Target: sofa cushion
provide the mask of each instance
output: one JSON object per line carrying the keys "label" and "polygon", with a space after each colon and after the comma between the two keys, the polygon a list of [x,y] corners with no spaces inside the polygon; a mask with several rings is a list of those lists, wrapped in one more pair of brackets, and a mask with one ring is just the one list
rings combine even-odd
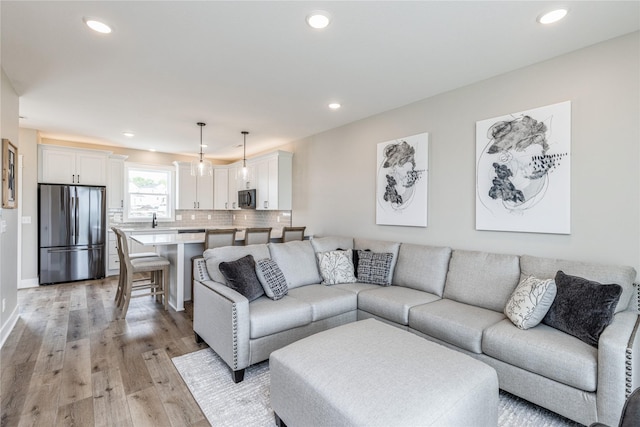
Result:
{"label": "sofa cushion", "polygon": [[287,280],[288,288],[291,289],[301,286],[320,283],[322,279],[319,273],[315,256],[315,252],[309,240],[304,241],[293,241],[285,243],[269,243],[268,246],[272,259],[277,262],[284,275]]}
{"label": "sofa cushion", "polygon": [[370,250],[371,252],[382,253],[392,253],[393,257],[388,276],[388,282],[392,283],[393,276],[400,246],[399,242],[393,242],[376,240],[359,238],[354,238],[354,249],[359,250]]}
{"label": "sofa cushion", "polygon": [[545,258],[523,255],[520,259],[521,270],[523,275],[533,275],[539,278],[554,278],[557,272],[561,270],[566,274],[577,276],[593,281],[601,283],[614,283],[620,285],[623,290],[615,311],[617,313],[624,310],[629,306],[634,290],[633,284],[636,278],[636,272],[634,268],[626,266],[609,265],[594,263],[564,260],[551,258]]}
{"label": "sofa cushion", "polygon": [[506,318],[503,313],[450,300],[444,299],[434,302],[414,307],[409,311],[409,327],[430,336],[474,353],[482,353],[482,333],[487,328]]}
{"label": "sofa cushion", "polygon": [[389,276],[393,259],[393,253],[377,253],[369,251],[357,251],[358,253],[357,277],[359,282],[375,284],[385,286],[392,285]]}
{"label": "sofa cushion", "polygon": [[473,251],[454,250],[451,257],[443,297],[463,303],[496,311],[502,312],[510,296],[517,285],[520,278],[519,259],[516,255],[507,255]]}
{"label": "sofa cushion", "polygon": [[527,330],[522,330],[514,326],[509,320],[505,320],[485,329],[482,345],[483,352],[491,357],[570,386],[578,388],[585,391],[592,392],[597,389],[598,358],[597,349],[569,335],[543,324]]}
{"label": "sofa cushion", "polygon": [[250,302],[265,294],[261,284],[256,274],[255,261],[251,255],[247,255],[234,261],[221,262],[218,267],[225,278],[228,286],[246,297]]}
{"label": "sofa cushion", "polygon": [[379,289],[381,286],[373,284],[356,282],[357,283],[353,283],[333,285],[333,287],[337,288],[358,294],[363,291],[371,289]]}
{"label": "sofa cushion", "polygon": [[312,321],[317,321],[352,311],[357,310],[357,295],[351,292],[323,285],[309,285],[293,289],[289,292],[289,296],[309,304],[312,308]]}
{"label": "sofa cushion", "polygon": [[320,272],[323,279],[322,284],[329,285],[344,283],[353,283],[357,281],[354,272],[354,267],[352,259],[352,252],[351,248],[346,250],[339,250],[320,252],[316,253]]}
{"label": "sofa cushion", "polygon": [[428,303],[439,300],[441,298],[429,293],[394,285],[387,287],[377,287],[374,289],[363,291],[358,294],[358,308],[369,313],[402,325],[408,325],[409,321],[409,311],[414,306]]}
{"label": "sofa cushion", "polygon": [[524,277],[520,282],[512,294],[505,307],[504,312],[514,325],[521,329],[528,329],[535,326],[540,323],[548,311],[556,296],[556,285],[554,279],[538,279],[533,276]]}
{"label": "sofa cushion", "polygon": [[307,325],[312,322],[312,309],[311,305],[301,300],[286,296],[279,300],[275,301],[264,296],[255,300],[249,304],[250,330],[250,338],[254,339],[280,332]]}
{"label": "sofa cushion", "polygon": [[323,237],[315,238],[315,237],[310,240],[315,252],[323,252],[336,250],[340,249],[345,250],[354,248],[354,242],[352,237],[332,236]]}
{"label": "sofa cushion", "polygon": [[394,272],[393,283],[395,285],[407,287],[431,293],[442,297],[451,254],[451,249],[447,247],[440,247],[402,243],[399,249],[398,257]]}
{"label": "sofa cushion", "polygon": [[238,259],[247,255],[252,255],[255,260],[266,258],[270,258],[269,250],[266,244],[258,244],[260,245],[238,246],[231,246],[219,247],[205,250],[203,256],[205,259],[207,271],[210,278],[214,281],[229,285],[219,269],[219,263],[224,262],[233,261]]}
{"label": "sofa cushion", "polygon": [[612,322],[616,305],[623,290],[618,284],[602,284],[579,277],[564,274],[561,270],[557,272],[555,280],[557,287],[557,295],[543,321],[546,324],[576,337],[590,345],[597,347],[599,338],[604,329]]}
{"label": "sofa cushion", "polygon": [[267,297],[273,300],[278,300],[285,296],[288,292],[288,286],[284,275],[275,261],[271,259],[265,258],[256,262],[256,273]]}

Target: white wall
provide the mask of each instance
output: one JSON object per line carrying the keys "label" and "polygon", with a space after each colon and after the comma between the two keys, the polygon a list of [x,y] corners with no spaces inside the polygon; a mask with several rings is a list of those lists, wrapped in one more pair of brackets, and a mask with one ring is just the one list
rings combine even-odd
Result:
{"label": "white wall", "polygon": [[[505,253],[526,254],[630,265],[640,272],[640,216],[639,187],[640,99],[639,74],[640,33],[636,33],[615,39],[365,119],[291,144],[294,154],[294,192],[293,225],[305,225],[316,235],[347,235]],[[571,188],[571,235],[475,231],[475,125],[476,121],[547,105],[568,100],[572,102]],[[428,131],[430,144],[429,177],[429,227],[423,228],[375,225],[376,143]]]}
{"label": "white wall", "polygon": [[37,146],[39,138],[38,130],[28,129],[21,128],[19,131],[20,145],[20,153],[23,157],[22,185],[21,204],[21,217],[30,219],[31,223],[22,223],[21,250],[22,255],[21,260],[21,274],[19,287],[29,287],[38,285],[38,233],[37,188],[37,169],[38,165],[37,156]]}
{"label": "white wall", "polygon": [[[18,274],[17,267],[18,209],[0,209],[0,219],[7,224],[6,232],[0,234],[0,343],[2,344],[10,332],[17,319],[17,294]],[[17,147],[19,156],[21,154],[19,141],[18,120],[18,108],[19,102],[17,94],[8,79],[4,71],[0,68],[0,129],[1,137],[9,140]],[[20,198],[17,203],[21,203]],[[1,303],[5,304],[1,308]]]}

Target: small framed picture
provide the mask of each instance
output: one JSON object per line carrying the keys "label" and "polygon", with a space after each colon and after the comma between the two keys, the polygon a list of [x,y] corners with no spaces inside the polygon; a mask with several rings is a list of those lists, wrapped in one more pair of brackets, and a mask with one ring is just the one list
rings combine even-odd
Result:
{"label": "small framed picture", "polygon": [[3,161],[2,172],[2,208],[12,209],[17,208],[17,148],[7,139],[2,139],[2,157]]}

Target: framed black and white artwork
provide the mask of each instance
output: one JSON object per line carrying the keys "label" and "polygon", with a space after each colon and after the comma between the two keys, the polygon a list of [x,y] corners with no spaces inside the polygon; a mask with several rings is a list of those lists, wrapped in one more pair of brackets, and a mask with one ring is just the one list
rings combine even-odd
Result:
{"label": "framed black and white artwork", "polygon": [[17,208],[17,164],[18,160],[17,153],[17,148],[7,139],[2,139],[2,189],[2,208],[12,209]]}
{"label": "framed black and white artwork", "polygon": [[476,122],[476,230],[488,230],[562,234],[570,234],[570,192],[571,102],[568,101]]}
{"label": "framed black and white artwork", "polygon": [[391,225],[423,227],[427,227],[428,175],[428,153],[429,149],[428,138],[428,133],[419,134],[377,144],[376,213],[376,225]]}

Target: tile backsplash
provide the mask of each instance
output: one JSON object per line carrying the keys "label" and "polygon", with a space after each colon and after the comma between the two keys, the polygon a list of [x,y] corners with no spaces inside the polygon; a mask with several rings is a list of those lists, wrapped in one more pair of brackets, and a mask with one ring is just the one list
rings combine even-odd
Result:
{"label": "tile backsplash", "polygon": [[[191,227],[232,226],[240,228],[253,227],[270,227],[277,229],[291,225],[291,211],[274,211],[252,210],[248,210],[225,211],[213,210],[209,211],[205,210],[175,210],[176,218],[182,219],[171,222],[160,221],[159,226],[164,227]],[[116,225],[124,227],[137,228],[148,228],[151,222],[132,222],[130,223],[122,222],[122,211],[118,209],[108,211],[108,219],[109,225]]]}

